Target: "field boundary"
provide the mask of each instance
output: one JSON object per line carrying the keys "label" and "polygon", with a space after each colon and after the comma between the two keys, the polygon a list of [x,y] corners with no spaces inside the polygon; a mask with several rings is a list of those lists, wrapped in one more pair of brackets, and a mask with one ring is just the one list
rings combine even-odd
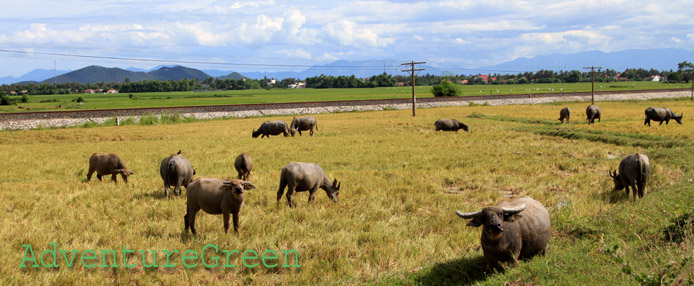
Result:
{"label": "field boundary", "polygon": [[[360,111],[374,111],[411,108],[411,99],[380,99],[378,100],[364,100],[286,103],[254,104],[201,106],[122,109],[85,110],[40,112],[10,113],[0,114],[0,130],[24,130],[40,128],[66,127],[91,123],[99,124],[117,117],[121,120],[131,118],[138,121],[140,117],[147,115],[179,114],[183,116],[199,119],[232,118],[258,117],[272,115],[292,115]],[[590,101],[590,92],[573,93],[479,96],[470,96],[439,98],[417,98],[417,108],[431,108],[451,106],[468,106],[472,104],[499,105],[534,104],[557,102]],[[689,96],[691,90],[650,90],[602,92],[595,94],[595,101],[622,100],[645,100],[657,98],[673,98]]]}

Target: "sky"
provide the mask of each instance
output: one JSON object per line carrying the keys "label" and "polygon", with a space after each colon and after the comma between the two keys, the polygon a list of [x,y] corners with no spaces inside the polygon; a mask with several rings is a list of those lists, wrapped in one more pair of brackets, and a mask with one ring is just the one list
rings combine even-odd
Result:
{"label": "sky", "polygon": [[127,68],[132,67],[147,69],[160,65],[179,64],[193,68],[238,71],[270,71],[303,70],[310,66],[330,63],[338,60],[355,61],[370,60],[425,61],[427,66],[473,68],[493,65],[523,57],[589,51],[612,52],[631,49],[677,48],[694,51],[694,5],[689,0],[651,1],[630,0],[526,1],[288,1],[262,0],[258,1],[152,0],[62,0],[58,1],[22,0],[0,0],[0,76],[19,76],[35,69],[73,70],[92,65]]}

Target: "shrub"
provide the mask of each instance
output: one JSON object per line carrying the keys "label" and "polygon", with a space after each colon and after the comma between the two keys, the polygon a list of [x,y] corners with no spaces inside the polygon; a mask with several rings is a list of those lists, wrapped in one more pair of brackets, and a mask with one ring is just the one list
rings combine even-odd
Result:
{"label": "shrub", "polygon": [[29,98],[28,95],[24,94],[23,96],[22,94],[21,101],[23,103],[27,103],[29,102]]}
{"label": "shrub", "polygon": [[443,81],[437,85],[433,86],[431,90],[432,94],[436,97],[447,96],[457,96],[461,94],[461,91],[459,87],[453,83],[452,83],[448,81]]}
{"label": "shrub", "polygon": [[84,98],[82,96],[79,96],[71,101],[75,102],[84,102]]}

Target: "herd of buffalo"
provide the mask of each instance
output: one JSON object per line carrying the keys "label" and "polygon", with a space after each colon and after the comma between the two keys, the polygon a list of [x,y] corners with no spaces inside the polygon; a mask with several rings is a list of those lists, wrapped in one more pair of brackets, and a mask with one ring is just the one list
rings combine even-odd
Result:
{"label": "herd of buffalo", "polygon": [[[501,261],[513,264],[522,259],[528,259],[538,254],[544,254],[550,237],[551,226],[549,213],[541,203],[526,196],[511,199],[472,213],[455,212],[462,218],[471,220],[466,225],[474,227],[482,226],[481,243],[485,258],[491,267],[499,266]],[[184,218],[185,232],[189,229],[195,234],[195,219],[197,212],[201,209],[210,214],[223,214],[224,231],[228,233],[230,213],[233,217],[234,232],[238,232],[239,214],[244,202],[244,191],[256,188],[249,180],[253,166],[252,158],[246,153],[240,154],[236,159],[234,165],[238,173],[237,179],[226,180],[213,178],[192,178],[196,173],[191,163],[179,152],[162,160],[160,167],[160,174],[164,184],[165,196],[169,198],[169,190],[172,186],[174,194],[181,195],[181,186],[186,187],[187,201],[187,212]],[[320,166],[314,163],[291,162],[282,169],[276,201],[280,201],[286,188],[286,198],[290,207],[297,206],[292,200],[294,192],[309,191],[309,203],[314,200],[316,192],[319,188],[325,190],[330,199],[337,203],[341,184],[335,179],[331,182]],[[617,170],[609,172],[610,177],[614,179],[615,190],[625,189],[628,197],[630,188],[635,201],[637,196],[643,198],[645,186],[650,173],[649,158],[643,154],[636,153],[626,156],[620,163]],[[119,174],[126,183],[133,172],[125,167],[121,159],[115,154],[94,153],[89,159],[88,182],[95,171],[99,180],[105,175],[110,175],[115,183]],[[317,118],[309,117],[294,118],[289,126],[283,121],[265,121],[257,130],[253,130],[252,137],[276,135],[293,136],[297,132],[310,131],[311,137],[317,127]],[[682,114],[678,115],[666,107],[658,108],[649,107],[645,111],[646,118],[644,124],[650,125],[650,120],[668,123],[672,119],[681,124]],[[468,126],[454,119],[439,119],[434,123],[436,131],[457,131],[461,129],[469,131]],[[597,106],[592,104],[586,108],[587,121],[591,124],[597,119],[600,123],[601,111]],[[567,107],[560,110],[560,123],[569,122],[571,110]]]}

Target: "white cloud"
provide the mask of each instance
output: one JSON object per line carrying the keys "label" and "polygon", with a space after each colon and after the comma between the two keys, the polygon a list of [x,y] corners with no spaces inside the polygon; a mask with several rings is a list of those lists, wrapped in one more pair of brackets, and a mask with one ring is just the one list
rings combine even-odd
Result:
{"label": "white cloud", "polygon": [[683,42],[682,40],[676,37],[672,37],[671,40],[673,42],[679,44]]}
{"label": "white cloud", "polygon": [[340,45],[356,47],[366,46],[375,47],[384,47],[394,43],[394,39],[381,37],[372,29],[356,24],[358,23],[343,19],[328,24],[323,27],[323,29],[331,39],[336,40]]}
{"label": "white cloud", "polygon": [[299,49],[291,50],[284,49],[277,51],[278,54],[286,56],[290,58],[296,58],[310,60],[312,59],[311,55],[309,52]]}
{"label": "white cloud", "polygon": [[413,39],[417,41],[422,41],[424,40],[423,37],[419,36],[421,35],[415,34],[412,36],[412,40]]}

